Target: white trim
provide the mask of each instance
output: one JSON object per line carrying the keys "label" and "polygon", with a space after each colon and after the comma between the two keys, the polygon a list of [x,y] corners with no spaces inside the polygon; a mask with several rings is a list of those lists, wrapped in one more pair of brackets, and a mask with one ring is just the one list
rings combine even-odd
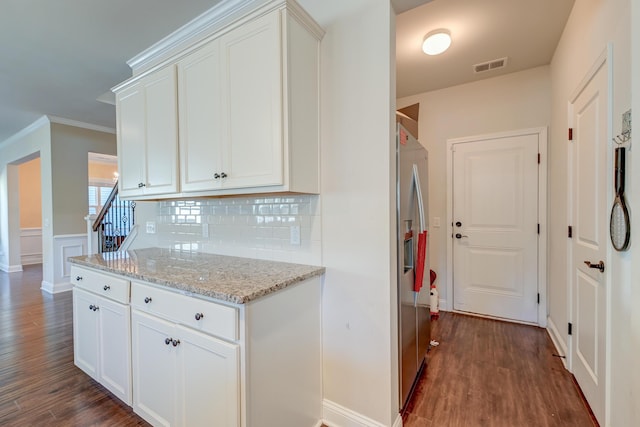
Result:
{"label": "white trim", "polygon": [[568,349],[564,341],[555,324],[550,317],[547,320],[547,332],[551,339],[553,343],[556,350],[560,356],[565,356],[561,358],[565,369],[568,369],[567,359],[568,357]]}
{"label": "white trim", "polygon": [[22,129],[5,140],[0,143],[0,147],[4,147],[22,139],[27,135],[37,130],[46,125],[50,124],[49,118],[45,115],[44,115],[26,127]]}
{"label": "white trim", "polygon": [[[329,427],[386,427],[386,426],[376,421],[345,407],[327,399],[323,399],[323,423]],[[402,420],[399,413],[393,425],[394,426],[402,426]],[[398,423],[398,418],[400,419],[399,424]]]}
{"label": "white trim", "polygon": [[113,93],[119,91],[131,84],[132,79],[137,79],[153,69],[162,67],[176,61],[181,57],[208,42],[214,37],[221,35],[223,31],[228,31],[246,21],[279,8],[285,8],[318,39],[322,39],[325,33],[324,29],[314,21],[312,17],[294,0],[229,0],[218,3],[210,9],[132,58],[127,63],[134,73],[132,78],[112,88]]}
{"label": "white trim", "polygon": [[54,294],[71,291],[73,286],[70,282],[66,283],[64,282],[56,284],[42,280],[41,285],[41,290],[50,294]]}
{"label": "white trim", "polygon": [[[541,156],[541,162],[538,169],[538,221],[540,225],[540,234],[538,238],[538,280],[537,287],[540,294],[540,303],[538,309],[538,326],[545,327],[547,319],[547,249],[547,243],[548,237],[547,216],[547,156],[548,142],[547,127],[538,127],[451,139],[447,139],[446,156],[446,198],[446,225],[447,229],[446,236],[453,235],[453,148],[455,144],[534,134],[538,136],[538,149]],[[446,261],[447,269],[446,286],[448,303],[445,310],[454,311],[453,304],[453,242],[451,238],[447,238],[447,254]]]}
{"label": "white trim", "polygon": [[59,117],[55,116],[48,116],[50,122],[53,123],[91,130],[101,132],[112,134],[116,134],[115,128],[97,125]]}
{"label": "white trim", "polygon": [[[145,69],[151,68],[161,62],[165,56],[169,56],[174,52],[178,52],[201,39],[205,38],[233,22],[237,19],[240,12],[245,13],[262,4],[266,0],[226,0],[217,4],[172,33],[162,39],[126,62],[133,71],[134,75]],[[117,91],[119,87],[115,87],[112,91]]]}
{"label": "white trim", "polygon": [[393,427],[403,427],[403,422],[402,418],[400,414],[398,414],[395,421],[392,426]]}
{"label": "white trim", "polygon": [[0,264],[0,271],[2,271],[8,273],[14,273],[23,271],[22,265],[21,264],[17,265],[14,265]]}

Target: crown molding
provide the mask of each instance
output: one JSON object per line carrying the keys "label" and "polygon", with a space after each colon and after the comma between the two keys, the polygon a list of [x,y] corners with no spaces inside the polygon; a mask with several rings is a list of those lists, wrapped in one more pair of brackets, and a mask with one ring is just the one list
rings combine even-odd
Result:
{"label": "crown molding", "polygon": [[27,135],[33,132],[50,123],[48,116],[44,115],[29,125],[19,131],[0,143],[0,148],[5,147],[23,138]]}
{"label": "crown molding", "polygon": [[64,118],[53,116],[46,116],[52,124],[53,123],[91,130],[101,132],[112,134],[116,134],[115,128],[97,125],[92,124]]}
{"label": "crown molding", "polygon": [[268,2],[270,0],[223,0],[216,5],[139,54],[130,59],[127,63],[132,70],[134,76],[157,65],[172,55],[188,47],[195,42],[216,32],[235,21],[247,13]]}

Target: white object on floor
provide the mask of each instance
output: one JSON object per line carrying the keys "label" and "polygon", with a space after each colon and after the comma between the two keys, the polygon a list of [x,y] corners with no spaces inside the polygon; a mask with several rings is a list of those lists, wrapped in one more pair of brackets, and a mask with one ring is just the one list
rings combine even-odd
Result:
{"label": "white object on floor", "polygon": [[431,346],[434,347],[435,347],[439,345],[439,342],[435,341],[436,340],[431,340],[430,343]]}

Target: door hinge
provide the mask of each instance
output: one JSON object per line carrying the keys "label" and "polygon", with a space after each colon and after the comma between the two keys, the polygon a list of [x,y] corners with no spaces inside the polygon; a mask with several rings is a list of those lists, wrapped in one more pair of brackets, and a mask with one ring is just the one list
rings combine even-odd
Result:
{"label": "door hinge", "polygon": [[573,141],[573,130],[574,129],[570,128],[568,130],[568,139],[569,141]]}
{"label": "door hinge", "polygon": [[540,293],[538,293],[537,296],[537,303],[540,304]]}
{"label": "door hinge", "polygon": [[572,238],[572,226],[568,226],[568,238]]}
{"label": "door hinge", "polygon": [[568,335],[572,335],[572,323],[569,322],[568,325]]}
{"label": "door hinge", "polygon": [[537,159],[538,164],[542,163],[541,162],[541,154],[539,153],[538,152]]}
{"label": "door hinge", "polygon": [[539,236],[540,232],[540,225],[538,222],[537,227],[537,233]]}

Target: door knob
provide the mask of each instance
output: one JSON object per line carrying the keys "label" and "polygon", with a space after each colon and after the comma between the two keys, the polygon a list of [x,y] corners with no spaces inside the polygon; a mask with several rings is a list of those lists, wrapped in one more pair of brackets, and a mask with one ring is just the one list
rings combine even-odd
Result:
{"label": "door knob", "polygon": [[588,261],[584,261],[585,264],[590,268],[597,269],[601,272],[604,272],[605,270],[605,265],[603,261],[602,260],[595,264]]}
{"label": "door knob", "polygon": [[456,233],[455,236],[458,239],[465,238],[469,237],[467,235],[463,235],[459,233]]}

